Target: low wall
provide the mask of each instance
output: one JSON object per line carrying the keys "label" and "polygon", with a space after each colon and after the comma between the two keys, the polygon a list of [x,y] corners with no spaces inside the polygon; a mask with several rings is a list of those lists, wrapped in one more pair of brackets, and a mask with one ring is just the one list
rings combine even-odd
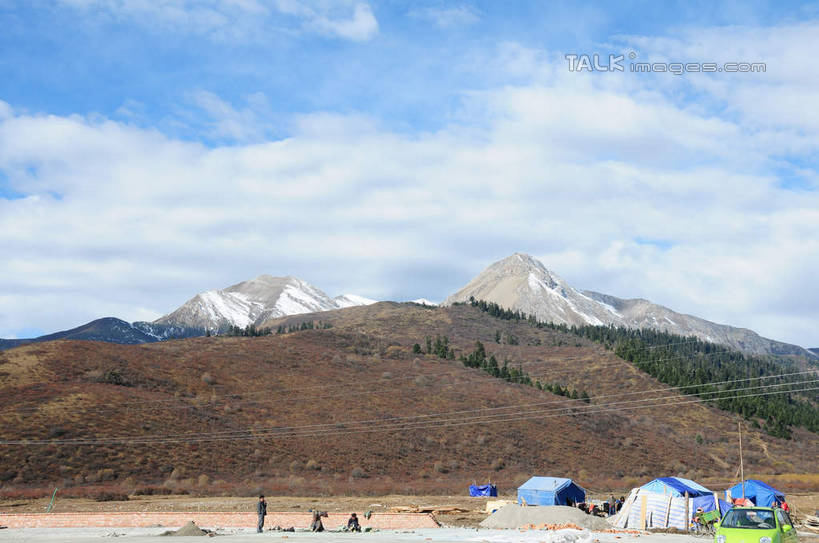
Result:
{"label": "low wall", "polygon": [[[0,525],[10,528],[114,527],[160,527],[177,528],[192,520],[198,526],[208,528],[233,528],[240,527],[255,528],[257,521],[256,513],[218,512],[78,512],[76,513],[0,513]],[[373,513],[370,519],[365,519],[363,513],[357,513],[363,528],[370,527],[374,529],[393,530],[428,528],[437,528],[438,524],[431,515],[416,513]],[[284,528],[308,528],[312,519],[312,514],[308,512],[273,512],[266,515],[265,528],[277,526]],[[326,529],[331,530],[346,524],[350,513],[330,513],[322,521]]]}

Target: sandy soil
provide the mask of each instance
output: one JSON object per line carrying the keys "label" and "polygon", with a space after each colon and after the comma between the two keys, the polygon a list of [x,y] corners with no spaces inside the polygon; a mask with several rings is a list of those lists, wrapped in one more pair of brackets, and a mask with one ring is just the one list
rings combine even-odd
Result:
{"label": "sandy soil", "polygon": [[[266,496],[269,511],[304,511],[316,509],[332,512],[364,511],[385,512],[396,506],[417,506],[432,509],[445,509],[449,507],[456,507],[468,511],[455,513],[437,512],[435,517],[443,526],[460,527],[475,527],[486,518],[485,507],[489,498],[471,498],[467,496],[417,496],[392,495],[377,497],[336,496],[332,497],[286,497]],[[86,499],[60,499],[58,493],[53,512],[157,511],[255,511],[256,497],[202,497],[180,496],[133,496],[127,502],[98,502]],[[44,512],[50,499],[23,500],[0,500],[0,513]],[[819,507],[819,494],[788,495],[788,500],[797,517],[801,514],[813,514]],[[516,499],[513,494],[490,499]]]}
{"label": "sandy soil", "polygon": [[[393,495],[377,497],[286,497],[266,496],[269,511],[304,511],[315,509],[331,512],[365,511],[388,512],[392,506],[416,506],[433,509],[455,507],[469,511],[456,513],[436,512],[436,519],[444,526],[475,526],[487,516],[484,512],[488,498],[471,498],[467,496],[409,496]],[[58,495],[53,508],[53,512],[164,511],[217,511],[222,512],[255,511],[256,497],[201,497],[179,496],[133,496],[127,502],[98,502],[87,499],[60,499]],[[0,513],[44,512],[50,499],[19,500],[0,500]],[[505,499],[515,499],[512,495]]]}
{"label": "sandy soil", "polygon": [[[693,536],[658,534],[636,536],[563,530],[555,532],[540,531],[520,532],[516,530],[479,530],[464,528],[439,529],[402,532],[379,532],[360,534],[330,533],[314,534],[307,532],[286,533],[272,532],[257,534],[250,530],[237,530],[221,532],[216,540],[222,543],[253,540],[265,540],[286,541],[292,543],[349,543],[353,541],[368,541],[372,543],[466,543],[470,542],[483,543],[626,543],[630,540],[641,543],[703,543],[708,541]],[[0,530],[0,542],[11,541],[24,541],[34,543],[60,541],[71,543],[95,543],[114,537],[123,537],[128,543],[160,542],[169,540],[158,535],[159,529],[52,529]],[[201,539],[185,538],[184,541],[201,541]]]}

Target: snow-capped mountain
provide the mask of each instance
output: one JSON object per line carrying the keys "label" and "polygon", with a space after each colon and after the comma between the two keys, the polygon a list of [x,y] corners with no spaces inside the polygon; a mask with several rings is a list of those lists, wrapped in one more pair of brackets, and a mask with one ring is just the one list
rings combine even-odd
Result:
{"label": "snow-capped mountain", "polygon": [[318,288],[296,277],[273,277],[269,275],[262,275],[253,279],[222,289],[205,291],[195,296],[173,312],[159,319],[154,323],[203,329],[218,330],[233,325],[243,328],[249,325],[258,325],[266,320],[289,315],[325,311],[359,305],[367,305],[376,301],[350,294],[331,298]]}
{"label": "snow-capped mountain", "polygon": [[440,305],[437,303],[429,300],[425,298],[417,298],[419,299],[411,300],[412,303],[434,307]]}
{"label": "snow-capped mountain", "polygon": [[579,325],[611,325],[635,328],[653,328],[685,336],[692,335],[708,341],[729,346],[747,352],[761,354],[813,354],[800,347],[764,338],[750,330],[714,323],[698,317],[678,313],[644,299],[623,299],[600,293],[575,289],[540,262],[529,255],[517,253],[491,265],[460,290],[445,300],[444,305],[468,301],[470,297],[497,303],[503,307],[534,315],[541,321]]}
{"label": "snow-capped mountain", "polygon": [[370,305],[378,302],[374,300],[365,297],[352,294],[345,294],[332,298],[337,308],[343,308],[357,306]]}

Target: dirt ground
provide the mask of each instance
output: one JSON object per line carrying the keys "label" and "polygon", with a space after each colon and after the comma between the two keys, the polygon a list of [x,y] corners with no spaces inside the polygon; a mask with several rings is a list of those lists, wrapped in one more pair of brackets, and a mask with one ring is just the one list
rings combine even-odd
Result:
{"label": "dirt ground", "polygon": [[[269,511],[305,511],[316,509],[331,512],[348,512],[356,511],[389,512],[391,507],[420,507],[437,511],[434,516],[444,526],[475,526],[486,517],[485,509],[488,498],[473,498],[466,496],[411,496],[391,495],[376,497],[357,497],[347,496],[325,497],[286,497],[266,496]],[[180,496],[133,496],[127,501],[97,502],[93,500],[72,498],[60,499],[58,494],[52,512],[122,512],[141,511],[151,512],[162,511],[211,511],[216,512],[255,511],[256,497],[202,497]],[[44,512],[51,498],[29,500],[0,500],[0,513]],[[445,509],[454,507],[467,512],[448,513]],[[493,499],[516,499],[510,495]]]}
{"label": "dirt ground", "polygon": [[[304,511],[315,509],[331,512],[348,512],[356,511],[389,512],[391,507],[417,507],[434,511],[436,519],[444,526],[463,527],[475,527],[487,516],[485,509],[487,501],[498,499],[514,500],[515,496],[510,494],[496,498],[474,498],[466,496],[416,496],[394,495],[375,497],[342,496],[328,497],[288,497],[266,496],[269,511]],[[88,499],[60,498],[58,494],[53,508],[54,512],[179,511],[255,511],[256,497],[202,497],[180,496],[133,496],[127,501],[96,502]],[[29,500],[0,500],[0,513],[45,512],[50,498]],[[797,519],[805,514],[815,514],[819,506],[819,494],[788,495],[788,501]],[[458,508],[466,511],[448,512],[447,508]]]}
{"label": "dirt ground", "polygon": [[[703,539],[682,535],[659,534],[622,536],[617,534],[580,532],[573,530],[520,532],[516,530],[475,530],[460,528],[445,528],[407,531],[387,531],[359,534],[325,532],[320,534],[305,532],[290,533],[286,535],[277,532],[255,533],[250,529],[223,531],[218,532],[220,543],[226,543],[253,540],[288,541],[292,543],[360,543],[364,541],[383,543],[593,543],[621,543],[639,538],[640,543],[707,543]],[[152,543],[168,540],[159,536],[157,528],[139,529],[98,529],[88,530],[52,529],[0,530],[0,541],[24,541],[28,543],[49,543],[55,541],[67,543],[95,543],[115,537],[124,537],[131,543]]]}

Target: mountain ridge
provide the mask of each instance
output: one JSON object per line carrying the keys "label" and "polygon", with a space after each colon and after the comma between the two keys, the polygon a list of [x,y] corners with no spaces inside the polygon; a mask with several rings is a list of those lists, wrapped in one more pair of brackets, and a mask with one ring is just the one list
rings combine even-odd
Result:
{"label": "mountain ridge", "polygon": [[175,310],[153,322],[139,321],[131,323],[115,317],[102,317],[76,327],[32,338],[16,339],[0,339],[0,350],[10,349],[26,344],[65,339],[105,342],[119,344],[139,344],[199,336],[236,326],[243,328],[273,318],[316,311],[323,311],[371,304],[377,301],[354,294],[344,294],[331,298],[318,288],[294,276],[275,277],[267,274],[263,274],[255,278],[244,281],[223,289],[215,289],[199,293]]}
{"label": "mountain ridge", "polygon": [[[441,305],[467,301],[470,296],[532,315],[543,321],[579,325],[611,325],[638,328],[651,328],[683,335],[694,335],[702,339],[754,354],[800,355],[814,361],[819,359],[819,348],[808,349],[763,337],[751,330],[712,322],[693,315],[683,314],[641,298],[625,299],[591,290],[577,290],[541,262],[524,253],[516,253],[490,265],[457,292],[447,298]],[[0,351],[28,343],[60,339],[91,339],[123,344],[144,343],[215,333],[234,327],[260,326],[266,321],[284,316],[326,311],[372,304],[375,300],[352,294],[344,294],[331,298],[320,289],[292,275],[280,277],[264,274],[221,289],[212,289],[198,293],[176,309],[152,322],[128,322],[112,317],[98,319],[71,329],[27,339],[0,339]],[[439,305],[420,297],[415,303],[431,306]]]}
{"label": "mountain ridge", "polygon": [[0,339],[0,350],[4,350],[27,344],[59,340],[72,340],[99,341],[120,344],[138,344],[205,335],[205,331],[194,329],[139,321],[131,323],[115,317],[102,317],[73,328],[44,335],[33,338],[19,339]]}
{"label": "mountain ridge", "polygon": [[796,355],[815,357],[815,353],[801,347],[762,337],[752,330],[715,323],[699,317],[680,313],[645,299],[626,299],[589,290],[577,290],[531,255],[516,253],[490,265],[458,291],[443,301],[445,305],[468,301],[470,297],[496,303],[503,307],[533,315],[541,321],[561,323],[569,325],[610,325],[634,328],[651,328],[683,335],[693,335],[703,340],[728,346],[741,351],[757,354]]}
{"label": "mountain ridge", "polygon": [[263,273],[255,278],[238,283],[222,289],[214,289],[198,293],[172,312],[154,321],[155,324],[197,328],[214,331],[218,331],[233,326],[244,328],[251,325],[256,326],[269,319],[290,315],[315,312],[369,304],[376,301],[352,294],[345,294],[332,299],[320,289],[305,281],[293,276],[276,277]]}

